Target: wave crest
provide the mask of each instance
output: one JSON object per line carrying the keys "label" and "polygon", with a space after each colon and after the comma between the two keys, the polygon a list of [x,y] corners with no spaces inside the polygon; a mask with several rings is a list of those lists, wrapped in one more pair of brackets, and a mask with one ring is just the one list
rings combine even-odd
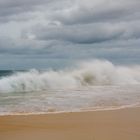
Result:
{"label": "wave crest", "polygon": [[76,88],[82,86],[88,86],[105,85],[109,85],[140,84],[140,66],[130,67],[120,66],[116,66],[111,63],[112,62],[106,61],[93,60],[93,61],[79,63],[76,67],[76,68],[56,71],[50,70],[51,71],[40,72],[36,70],[31,70],[27,72],[19,72],[14,74],[10,76],[4,77],[0,80],[0,93],[15,92],[22,92],[39,91],[51,89],[57,89],[61,88],[65,89],[70,88]]}

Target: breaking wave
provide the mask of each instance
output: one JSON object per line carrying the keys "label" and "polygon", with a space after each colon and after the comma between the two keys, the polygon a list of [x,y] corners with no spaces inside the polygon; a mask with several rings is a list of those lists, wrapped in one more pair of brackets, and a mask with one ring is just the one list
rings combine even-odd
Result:
{"label": "breaking wave", "polygon": [[93,61],[86,62],[80,63],[74,68],[67,69],[63,70],[55,71],[52,70],[41,72],[37,70],[31,70],[27,72],[18,72],[10,76],[4,77],[0,79],[0,93],[17,92],[22,92],[39,91],[51,89],[58,89],[62,88],[62,89],[82,87],[85,86],[92,86],[113,85],[123,85],[136,84],[140,84],[140,66],[131,67],[121,66],[116,66],[111,63],[112,62],[106,61],[93,60]]}

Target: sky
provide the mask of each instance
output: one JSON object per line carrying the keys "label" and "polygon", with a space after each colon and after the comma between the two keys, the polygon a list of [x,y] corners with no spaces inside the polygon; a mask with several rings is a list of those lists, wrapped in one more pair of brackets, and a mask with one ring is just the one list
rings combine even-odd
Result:
{"label": "sky", "polygon": [[131,64],[140,64],[140,0],[23,0],[25,1],[17,0],[0,0],[0,69],[30,69],[35,68],[39,69],[63,67],[82,60],[97,59],[106,59],[114,63]]}

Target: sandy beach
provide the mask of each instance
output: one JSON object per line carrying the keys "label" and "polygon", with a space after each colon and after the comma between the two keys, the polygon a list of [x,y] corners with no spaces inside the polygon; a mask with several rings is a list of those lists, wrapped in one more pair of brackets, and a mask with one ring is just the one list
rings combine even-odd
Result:
{"label": "sandy beach", "polygon": [[0,140],[28,140],[26,139],[35,140],[89,140],[140,140],[140,108],[128,108],[126,109],[115,110],[105,111],[92,111],[86,112],[64,113],[57,114],[39,115],[30,115],[26,116],[22,115],[18,116],[1,116],[0,119]]}

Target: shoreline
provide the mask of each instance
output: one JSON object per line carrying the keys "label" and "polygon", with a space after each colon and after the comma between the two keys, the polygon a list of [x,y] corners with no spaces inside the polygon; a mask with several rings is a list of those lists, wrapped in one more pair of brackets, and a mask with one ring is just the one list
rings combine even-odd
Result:
{"label": "shoreline", "polygon": [[67,111],[58,111],[42,112],[30,112],[22,113],[24,112],[17,113],[17,112],[9,114],[0,114],[0,117],[5,116],[23,116],[38,115],[46,115],[55,114],[59,114],[74,113],[80,113],[89,112],[108,111],[119,110],[133,108],[131,109],[136,108],[140,108],[140,104],[139,103],[135,103],[137,104],[126,105],[118,107],[113,106],[111,107],[99,108],[101,107],[94,108],[90,107],[92,108],[84,108],[78,109]]}
{"label": "shoreline", "polygon": [[24,139],[37,140],[39,139],[44,140],[48,139],[51,140],[97,140],[116,140],[120,139],[127,140],[139,140],[140,138],[140,107],[135,107],[131,108],[127,108],[115,110],[94,111],[78,112],[61,113],[55,114],[28,115],[18,115],[4,116],[0,116],[0,139],[5,140],[10,140],[8,139],[15,140],[26,140]]}

